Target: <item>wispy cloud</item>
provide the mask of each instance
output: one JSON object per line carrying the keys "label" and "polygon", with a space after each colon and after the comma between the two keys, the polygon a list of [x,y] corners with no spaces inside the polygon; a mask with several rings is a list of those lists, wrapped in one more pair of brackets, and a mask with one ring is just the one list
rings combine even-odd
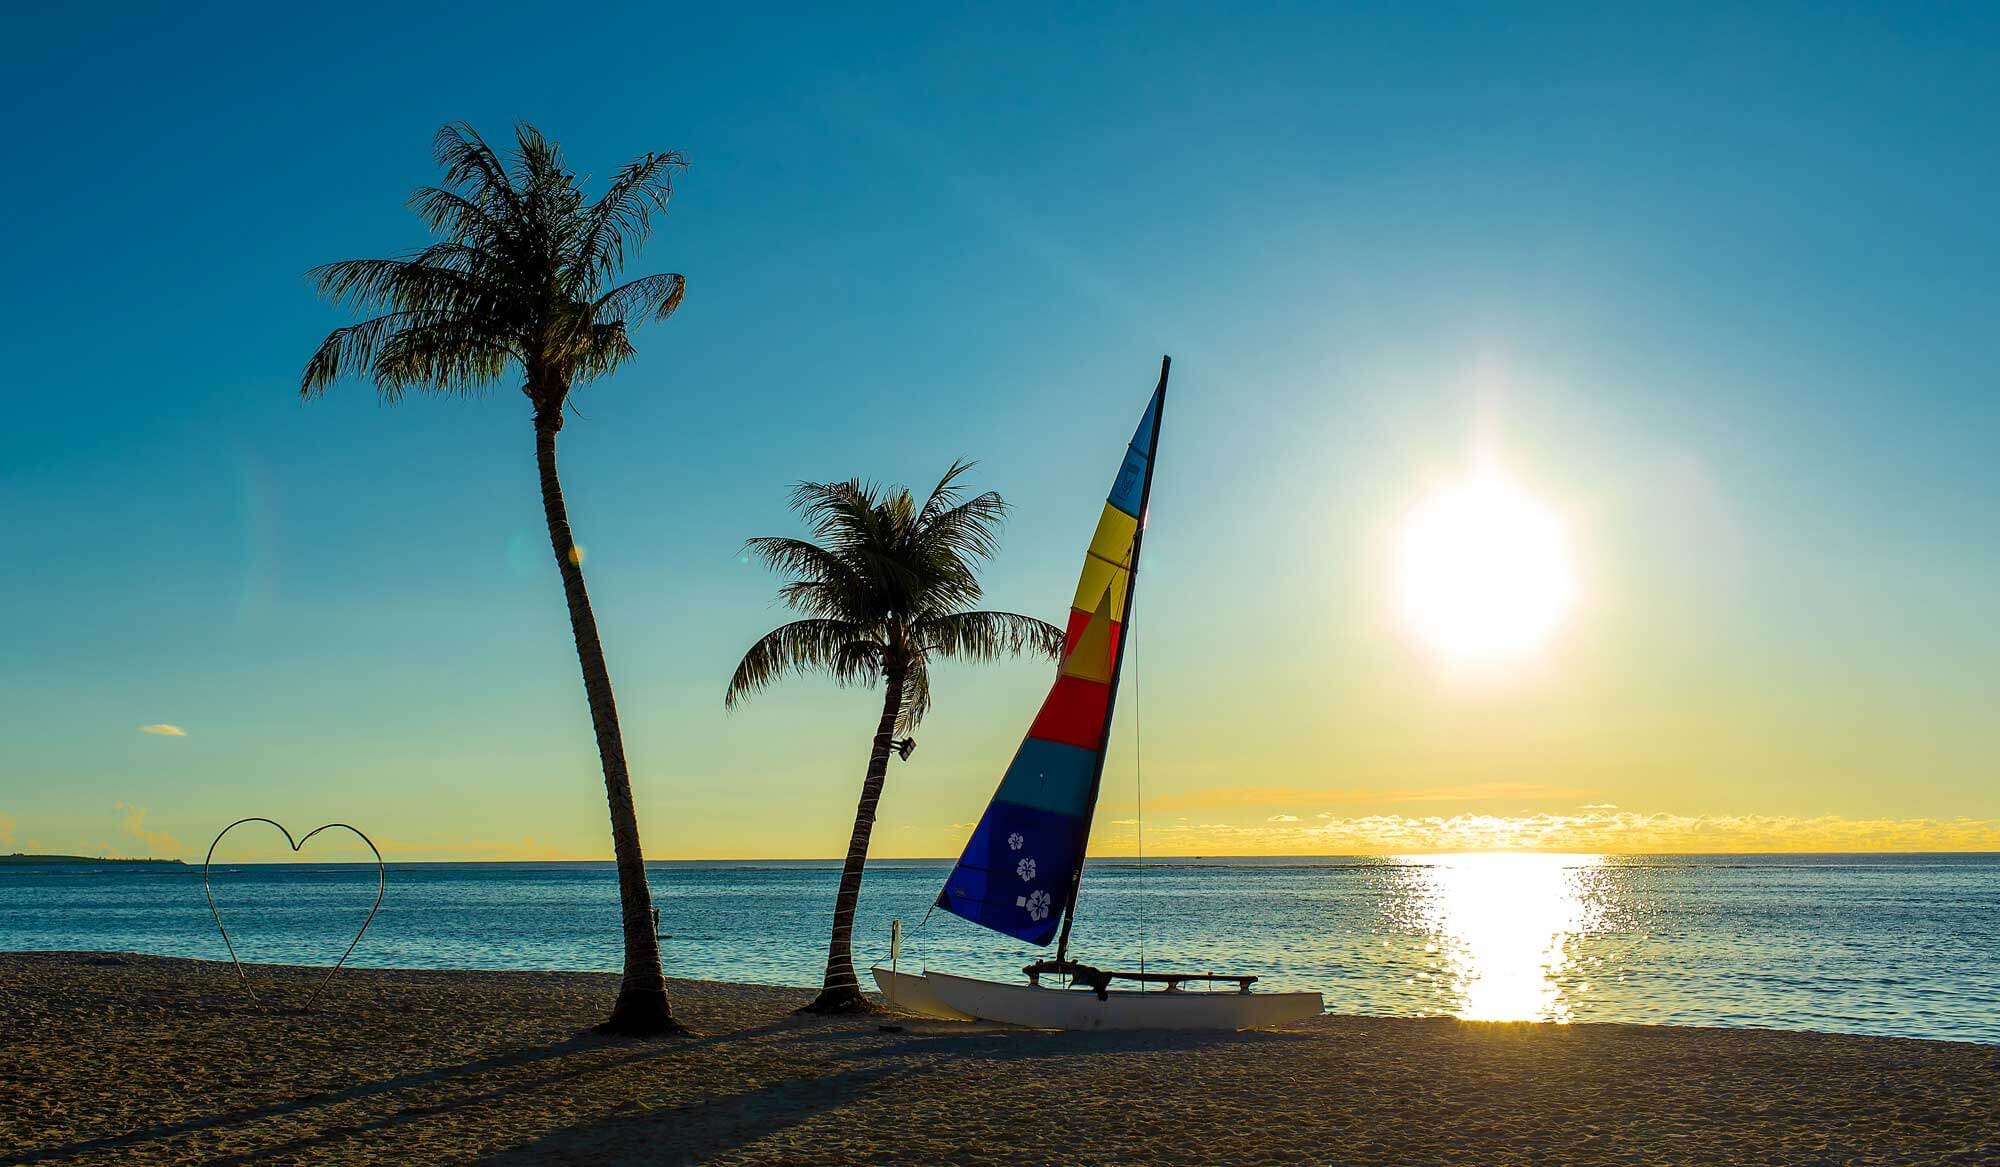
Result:
{"label": "wispy cloud", "polygon": [[1617,809],[1616,804],[1604,803],[1591,803],[1582,805],[1579,809],[1587,811],[1608,811]]}
{"label": "wispy cloud", "polygon": [[187,731],[180,726],[168,723],[157,723],[139,727],[139,732],[152,735],[174,737],[188,737]]}
{"label": "wispy cloud", "polygon": [[1162,809],[1210,809],[1249,805],[1290,804],[1351,805],[1361,803],[1388,805],[1431,802],[1534,801],[1572,800],[1591,797],[1595,791],[1537,783],[1495,782],[1416,788],[1371,789],[1319,789],[1289,786],[1236,787],[1210,787],[1148,800],[1148,805]]}
{"label": "wispy cloud", "polygon": [[1264,854],[1379,854],[1522,849],[1527,850],[1626,853],[1921,851],[1972,851],[2000,849],[2000,819],[1856,819],[1837,816],[1697,815],[1604,810],[1562,814],[1416,816],[1396,814],[1330,817],[1303,823],[1288,815],[1272,816],[1259,823],[1172,823],[1147,831],[1149,852]]}
{"label": "wispy cloud", "polygon": [[114,806],[125,813],[120,827],[124,833],[143,844],[149,851],[151,857],[172,857],[188,850],[169,832],[148,829],[145,824],[146,809],[119,802]]}

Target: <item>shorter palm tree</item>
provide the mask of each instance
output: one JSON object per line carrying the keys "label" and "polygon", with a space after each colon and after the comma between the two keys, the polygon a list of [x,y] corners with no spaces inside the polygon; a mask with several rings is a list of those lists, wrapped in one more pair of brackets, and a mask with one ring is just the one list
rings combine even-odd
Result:
{"label": "shorter palm tree", "polygon": [[920,506],[906,487],[889,491],[861,481],[798,484],[792,504],[810,526],[815,539],[752,538],[744,549],[791,579],[778,592],[784,604],[806,617],[775,629],[752,646],[739,664],[724,696],[729,709],[790,673],[825,672],[842,685],[883,683],[884,695],[836,900],[822,991],[804,1011],[829,1013],[867,1010],[853,965],[851,934],[871,834],[892,750],[907,758],[914,741],[895,737],[913,731],[931,705],[930,664],[934,657],[985,661],[1030,652],[1056,659],[1060,654],[1064,632],[1045,621],[1013,613],[970,610],[983,596],[976,568],[995,554],[1006,503],[993,491],[968,499],[956,482],[972,465],[958,461]]}

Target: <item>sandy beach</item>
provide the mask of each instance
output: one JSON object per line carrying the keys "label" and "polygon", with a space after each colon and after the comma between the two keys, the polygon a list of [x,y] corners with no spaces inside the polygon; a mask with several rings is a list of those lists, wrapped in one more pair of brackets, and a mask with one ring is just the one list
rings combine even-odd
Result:
{"label": "sandy beach", "polygon": [[0,1164],[268,1163],[728,1164],[1565,1163],[1967,1164],[2000,1162],[2000,1047],[1774,1031],[1330,1017],[1286,1030],[1218,1035],[1063,1035],[881,1016],[829,1020],[791,1016],[806,991],[677,980],[672,991],[698,1038],[648,1043],[601,1039],[586,1032],[609,998],[614,978],[593,974],[354,970],[342,974],[314,1015],[283,1004],[308,990],[314,970],[256,967],[264,1004],[247,1002],[228,965],[151,957],[53,953],[0,955]]}

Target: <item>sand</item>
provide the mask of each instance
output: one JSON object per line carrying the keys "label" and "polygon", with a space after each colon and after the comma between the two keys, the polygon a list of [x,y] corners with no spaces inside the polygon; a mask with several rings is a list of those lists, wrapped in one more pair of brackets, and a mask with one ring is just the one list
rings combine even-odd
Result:
{"label": "sand", "polygon": [[303,997],[316,972],[258,967],[265,1004],[247,1003],[228,965],[147,956],[0,954],[0,1164],[303,1163],[374,1164],[1259,1164],[2000,1164],[2000,1047],[1774,1031],[1329,1017],[1283,1030],[1218,1035],[1054,1034],[884,1016],[820,1020],[789,1015],[810,994],[794,989],[675,981],[675,1006],[701,1037],[653,1042],[604,1039],[586,1033],[608,1004],[616,979],[594,974],[348,970],[311,1016],[271,1000]]}

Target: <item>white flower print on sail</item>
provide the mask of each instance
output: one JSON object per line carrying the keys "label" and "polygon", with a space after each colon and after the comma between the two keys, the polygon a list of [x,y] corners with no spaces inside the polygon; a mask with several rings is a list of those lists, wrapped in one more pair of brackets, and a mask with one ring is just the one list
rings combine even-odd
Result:
{"label": "white flower print on sail", "polygon": [[1037,862],[1031,857],[1024,857],[1018,863],[1016,869],[1018,875],[1025,882],[1033,881],[1037,872]]}
{"label": "white flower print on sail", "polygon": [[1025,842],[1024,836],[1020,832],[1015,832],[1010,834],[1007,840],[1010,849],[1017,851],[1021,850]]}
{"label": "white flower print on sail", "polygon": [[1047,918],[1050,913],[1051,896],[1047,891],[1038,889],[1024,896],[1017,897],[1016,905],[1025,909],[1031,920],[1038,922]]}

